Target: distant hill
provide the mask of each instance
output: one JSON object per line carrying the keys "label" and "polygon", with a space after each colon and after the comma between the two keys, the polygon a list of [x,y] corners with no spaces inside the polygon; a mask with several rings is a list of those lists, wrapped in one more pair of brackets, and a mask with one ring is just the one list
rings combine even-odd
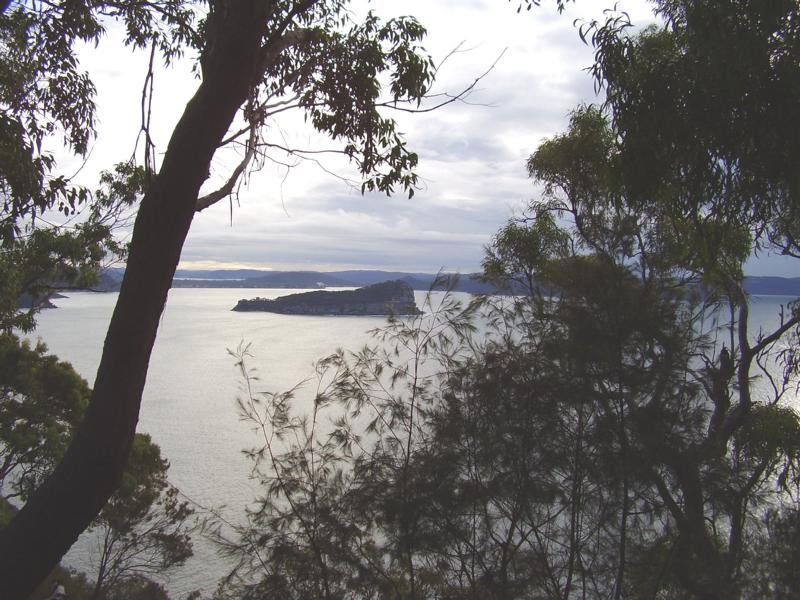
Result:
{"label": "distant hill", "polygon": [[[276,271],[260,271],[254,276],[243,278],[224,277],[224,276],[205,278],[198,276],[180,279],[176,278],[173,282],[173,287],[180,288],[190,287],[195,288],[211,287],[216,288],[281,288],[314,289],[325,287],[359,287],[363,284],[340,277],[336,274],[310,271],[292,271],[288,272]],[[199,272],[203,273],[214,273],[212,272]]]}
{"label": "distant hill", "polygon": [[758,295],[779,295],[800,296],[800,277],[793,278],[771,277],[747,277],[745,280],[745,287],[748,293]]}
{"label": "distant hill", "polygon": [[263,287],[299,288],[312,289],[325,286],[330,287],[359,287],[361,284],[341,276],[337,273],[330,273],[307,271],[290,271],[288,272],[271,272],[257,277],[247,278],[245,281],[249,284],[253,284]]}
{"label": "distant hill", "polygon": [[115,268],[111,268],[100,271],[97,284],[92,289],[96,291],[105,292],[112,292],[119,291],[124,273],[124,269]]}
{"label": "distant hill", "polygon": [[259,277],[265,274],[272,273],[272,271],[249,269],[225,270],[198,270],[178,269],[175,274],[175,279],[196,279],[219,280],[233,280]]}
{"label": "distant hill", "polygon": [[[369,285],[389,280],[415,280],[420,282],[431,282],[435,279],[436,275],[427,273],[387,271],[373,270],[349,270],[332,273],[339,277],[352,281],[360,285]],[[429,288],[431,283],[428,283]]]}
{"label": "distant hill", "polygon": [[[318,289],[322,287],[360,287],[393,280],[406,281],[415,291],[427,291],[432,287],[438,275],[428,273],[367,270],[351,270],[331,272],[307,271],[210,270],[189,270],[183,269],[176,272],[176,277],[172,286],[176,288],[277,288]],[[467,274],[458,276],[458,281],[454,289],[458,291],[478,294],[500,293],[496,287],[473,279],[474,275]]]}
{"label": "distant hill", "polygon": [[[172,287],[219,288],[277,288],[318,289],[322,287],[351,287],[355,288],[391,280],[402,280],[418,291],[428,291],[438,275],[429,273],[369,270],[348,270],[329,272],[307,271],[274,271],[247,269],[231,270],[197,270],[179,269]],[[775,295],[800,296],[800,277],[791,278],[754,276],[745,278],[745,287],[748,293],[756,295]],[[496,287],[476,280],[477,274],[461,274],[454,290],[476,294],[494,294],[501,293]],[[110,269],[104,273],[109,274],[108,288],[112,291],[119,289],[119,283],[112,281],[122,276],[122,269]],[[106,291],[106,284],[99,287]]]}

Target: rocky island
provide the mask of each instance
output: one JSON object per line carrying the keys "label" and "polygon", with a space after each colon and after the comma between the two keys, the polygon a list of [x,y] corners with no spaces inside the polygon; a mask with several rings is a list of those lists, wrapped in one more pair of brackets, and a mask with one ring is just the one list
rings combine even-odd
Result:
{"label": "rocky island", "polygon": [[336,315],[359,316],[398,315],[416,315],[421,314],[415,303],[414,293],[410,285],[403,281],[396,280],[375,284],[349,291],[315,291],[288,295],[271,300],[260,298],[239,300],[233,311],[263,311],[283,314],[306,315]]}

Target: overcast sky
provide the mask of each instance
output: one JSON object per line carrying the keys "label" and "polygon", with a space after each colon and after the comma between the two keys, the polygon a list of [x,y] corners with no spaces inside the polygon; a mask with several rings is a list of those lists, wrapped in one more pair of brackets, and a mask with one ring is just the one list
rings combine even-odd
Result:
{"label": "overcast sky", "polygon": [[[603,7],[613,1],[581,0],[559,16],[552,3],[517,14],[517,0],[376,0],[370,3],[354,2],[354,11],[369,5],[381,18],[413,14],[429,31],[424,45],[437,62],[460,44],[461,50],[444,63],[434,91],[459,92],[503,55],[467,101],[427,114],[397,115],[410,148],[419,154],[422,187],[410,201],[405,196],[361,195],[359,191],[324,169],[346,178],[358,178],[354,171],[336,158],[327,158],[322,165],[300,164],[291,169],[269,162],[242,187],[232,211],[225,201],[196,216],[182,254],[182,268],[243,268],[325,270],[359,268],[433,272],[442,268],[467,272],[479,270],[484,248],[495,231],[540,193],[526,176],[525,160],[545,138],[564,132],[570,111],[581,103],[597,101],[592,81],[585,69],[592,64],[592,49],[581,43],[574,20],[601,18]],[[99,135],[81,175],[89,185],[97,172],[131,156],[140,124],[140,95],[146,67],[144,56],[121,50],[113,32],[97,51],[82,52],[82,63],[91,73],[98,89]],[[172,128],[197,85],[187,62],[155,76],[154,130],[158,153],[164,151]],[[272,133],[295,147],[336,148],[333,144],[313,135],[298,115],[284,118]],[[653,21],[650,5],[642,0],[621,0],[616,3],[641,27]],[[213,161],[209,189],[228,173],[236,157],[223,155]],[[754,273],[793,275],[790,263],[761,263]]]}

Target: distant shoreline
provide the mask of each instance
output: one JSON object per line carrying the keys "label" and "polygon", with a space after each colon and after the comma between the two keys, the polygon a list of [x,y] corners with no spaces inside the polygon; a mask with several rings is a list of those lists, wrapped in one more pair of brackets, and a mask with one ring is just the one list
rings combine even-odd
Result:
{"label": "distant shoreline", "polygon": [[[326,272],[316,271],[266,271],[245,269],[241,270],[194,270],[178,269],[172,288],[242,288],[295,289],[356,288],[392,280],[400,280],[407,283],[416,291],[428,291],[440,276],[456,278],[452,290],[477,294],[493,294],[522,293],[522,290],[503,290],[477,279],[478,274],[459,274],[447,273],[440,275],[427,273],[369,270],[357,270]],[[745,290],[752,295],[800,296],[800,277],[748,276],[745,280]],[[117,291],[124,271],[121,267],[104,271],[98,291]]]}

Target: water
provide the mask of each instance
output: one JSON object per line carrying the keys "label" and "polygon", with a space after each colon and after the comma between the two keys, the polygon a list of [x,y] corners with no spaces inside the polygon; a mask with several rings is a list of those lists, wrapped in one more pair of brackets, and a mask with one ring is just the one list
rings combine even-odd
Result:
{"label": "water", "polygon": [[[206,507],[221,507],[224,516],[236,522],[258,491],[249,479],[250,463],[241,453],[259,442],[247,423],[240,421],[235,402],[241,379],[233,357],[228,354],[243,341],[251,344],[250,351],[255,355],[251,362],[260,378],[257,389],[285,391],[313,374],[313,362],[339,348],[357,349],[369,341],[368,331],[385,323],[382,317],[334,317],[294,316],[230,311],[239,298],[258,296],[272,298],[299,290],[218,289],[172,289],[153,351],[137,431],[149,433],[170,462],[169,480],[189,498]],[[42,312],[35,335],[44,341],[51,352],[70,363],[92,384],[101,355],[104,337],[118,294],[76,293],[56,301],[59,309]],[[211,590],[227,570],[208,543],[197,539],[194,558],[166,583],[171,593],[178,599],[197,587]],[[90,567],[92,540],[83,539],[64,561],[78,568]]]}
{"label": "water", "polygon": [[[171,463],[169,479],[186,496],[202,506],[220,508],[224,516],[234,522],[240,520],[246,506],[257,494],[256,486],[249,480],[250,464],[241,451],[260,442],[248,424],[240,420],[235,403],[241,381],[234,359],[227,351],[246,341],[255,357],[250,361],[260,379],[256,389],[285,391],[313,374],[313,362],[341,347],[356,350],[369,341],[368,331],[386,323],[381,317],[334,317],[296,316],[230,311],[239,298],[260,296],[272,299],[298,290],[250,289],[185,289],[171,290],[154,349],[143,399],[138,430],[149,433]],[[74,293],[55,302],[59,308],[41,313],[35,337],[40,337],[54,354],[71,363],[91,384],[100,360],[103,340],[117,294]],[[226,572],[226,566],[208,541],[195,539],[195,557],[185,566],[171,575],[166,585],[176,600],[198,587],[210,592]],[[778,307],[792,298],[763,296],[754,298],[751,313],[754,324],[767,328],[777,324]],[[65,562],[80,569],[90,569],[92,540],[84,538],[69,554]],[[422,305],[423,294],[417,293],[417,304]]]}

